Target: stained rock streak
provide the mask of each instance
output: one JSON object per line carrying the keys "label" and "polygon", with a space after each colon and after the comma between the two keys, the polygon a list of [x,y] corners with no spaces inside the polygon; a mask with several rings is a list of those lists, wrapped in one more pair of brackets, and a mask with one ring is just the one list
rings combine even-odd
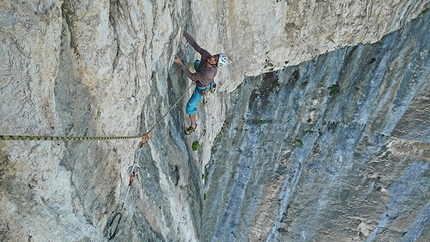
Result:
{"label": "stained rock streak", "polygon": [[[214,146],[215,151],[208,166],[208,182],[205,187],[207,199],[204,205],[204,224],[202,241],[345,241],[353,240],[384,241],[429,241],[430,162],[429,113],[430,42],[428,36],[430,29],[430,13],[424,13],[403,28],[386,36],[375,44],[352,46],[319,56],[307,62],[275,72],[247,78],[232,95],[231,107],[227,120]],[[339,84],[339,93],[329,96],[329,87]],[[299,148],[297,140],[302,140],[303,146]]]}

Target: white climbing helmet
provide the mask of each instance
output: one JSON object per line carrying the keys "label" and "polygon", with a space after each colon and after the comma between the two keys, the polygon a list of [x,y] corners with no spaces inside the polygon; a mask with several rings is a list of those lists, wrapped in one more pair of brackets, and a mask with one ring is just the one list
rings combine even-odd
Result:
{"label": "white climbing helmet", "polygon": [[219,67],[224,67],[228,65],[228,56],[225,54],[224,53],[220,53],[219,56],[218,62],[217,65]]}

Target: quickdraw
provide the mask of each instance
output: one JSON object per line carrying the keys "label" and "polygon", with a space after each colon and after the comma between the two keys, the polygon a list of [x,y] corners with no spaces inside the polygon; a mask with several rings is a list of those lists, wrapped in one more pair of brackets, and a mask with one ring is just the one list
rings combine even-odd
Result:
{"label": "quickdraw", "polygon": [[207,98],[204,94],[203,96],[203,103],[205,106],[208,102]]}
{"label": "quickdraw", "polygon": [[130,176],[129,183],[129,185],[130,187],[133,181],[134,177],[136,177],[138,173],[138,171],[136,172],[133,171]]}
{"label": "quickdraw", "polygon": [[138,143],[142,146],[143,146],[147,145],[150,139],[150,137],[148,133],[146,133],[142,135],[142,140]]}

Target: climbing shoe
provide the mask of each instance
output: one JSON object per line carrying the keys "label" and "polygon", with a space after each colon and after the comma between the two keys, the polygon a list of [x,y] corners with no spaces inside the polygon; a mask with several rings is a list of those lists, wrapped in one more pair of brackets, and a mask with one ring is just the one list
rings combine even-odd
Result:
{"label": "climbing shoe", "polygon": [[[189,127],[185,130],[185,134],[188,135],[192,133],[193,131],[194,133],[196,128],[192,128],[192,126]],[[197,123],[196,126],[197,128]]]}

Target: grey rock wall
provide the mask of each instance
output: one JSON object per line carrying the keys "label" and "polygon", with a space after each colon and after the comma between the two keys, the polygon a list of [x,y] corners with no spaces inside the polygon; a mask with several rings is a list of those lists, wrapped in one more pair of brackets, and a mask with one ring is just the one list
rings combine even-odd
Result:
{"label": "grey rock wall", "polygon": [[[189,7],[183,1],[163,2],[109,1],[4,1],[0,3],[1,103],[1,135],[69,136],[87,137],[92,136],[138,136],[149,130],[170,106],[167,77],[173,55],[177,50],[181,33],[179,26],[185,22],[177,16],[183,16]],[[170,147],[164,141],[174,143],[161,136],[157,139],[153,137],[138,161],[141,167],[132,187],[128,185],[133,165],[137,159],[138,139],[79,141],[0,141],[1,160],[0,169],[0,241],[106,241],[110,239],[117,241],[155,240],[188,241],[199,237],[194,226],[200,224],[199,188],[198,175],[187,176],[195,167],[177,169],[179,163],[188,160],[184,141],[180,148]],[[180,115],[180,109],[176,109],[176,116]],[[162,125],[168,126],[168,118]],[[176,91],[185,92],[185,87]]]}
{"label": "grey rock wall", "polygon": [[[249,77],[233,92],[226,121],[214,145],[211,161],[206,168],[208,176],[205,188],[206,200],[204,204],[202,241],[430,241],[430,142],[429,138],[430,44],[428,37],[430,29],[430,13],[426,12],[399,30],[386,36],[374,44],[352,46],[322,55],[301,64],[255,77]],[[340,92],[331,96],[329,87],[338,84]]]}
{"label": "grey rock wall", "polygon": [[422,0],[403,1],[399,0],[386,1],[360,0],[345,0],[341,1],[329,0],[302,1],[298,0],[276,0],[264,1],[256,0],[251,2],[246,0],[230,1],[192,1],[191,6],[194,11],[191,19],[196,27],[196,38],[205,40],[209,49],[215,51],[226,51],[234,61],[230,64],[229,71],[219,73],[220,78],[227,81],[220,86],[222,90],[233,91],[243,80],[243,76],[255,76],[265,72],[282,69],[287,66],[296,65],[304,61],[310,60],[318,55],[347,46],[352,46],[362,43],[373,43],[379,40],[385,35],[398,29],[422,12],[428,1]]}
{"label": "grey rock wall", "polygon": [[[411,87],[397,79],[396,84],[375,88],[381,92],[378,97],[363,82],[350,96],[361,102],[356,111],[347,109],[344,101],[337,101],[353,83],[341,82],[341,96],[327,98],[327,85],[358,72],[353,66],[361,51],[369,50],[358,44],[378,42],[382,37],[404,26],[428,8],[427,1],[298,1],[204,1],[66,0],[62,1],[40,0],[0,1],[0,135],[73,136],[84,137],[139,136],[150,130],[151,141],[140,150],[138,146],[139,139],[62,141],[22,141],[0,140],[0,241],[205,241],[214,238],[228,238],[223,229],[238,231],[243,240],[283,238],[294,233],[287,233],[283,213],[297,217],[306,216],[305,207],[297,207],[294,211],[286,208],[292,196],[299,196],[295,184],[302,182],[306,153],[326,154],[312,169],[321,171],[314,179],[339,187],[340,183],[328,183],[342,167],[328,161],[329,153],[355,146],[346,137],[365,129],[368,138],[352,141],[360,144],[353,154],[366,158],[399,159],[398,175],[379,180],[387,162],[373,163],[371,168],[363,164],[359,170],[375,181],[374,187],[389,195],[397,189],[405,192],[398,200],[384,194],[390,209],[370,205],[360,209],[378,210],[377,219],[358,216],[346,221],[357,224],[363,238],[380,238],[388,224],[391,230],[402,231],[406,229],[392,220],[384,220],[383,213],[400,218],[413,202],[425,212],[410,215],[410,228],[404,238],[421,234],[421,238],[428,238],[426,208],[414,199],[418,193],[427,194],[425,190],[403,189],[425,181],[427,175],[418,168],[426,169],[428,125],[420,121],[427,117],[427,109],[420,108],[428,102],[421,76]],[[229,67],[220,71],[217,77],[219,93],[208,97],[208,105],[199,106],[198,118],[199,128],[192,136],[185,136],[182,129],[189,124],[183,108],[191,92],[186,89],[191,83],[171,61],[177,53],[187,62],[199,57],[185,42],[181,34],[184,29],[189,30],[199,43],[213,53],[225,50],[233,60]],[[244,131],[262,129],[285,118],[283,107],[272,101],[269,93],[273,91],[286,100],[279,103],[288,103],[290,123],[279,124],[277,137],[270,136],[263,145],[257,135]],[[266,149],[277,165],[265,178],[253,168],[266,170],[269,161],[248,168],[241,154],[248,151],[246,159],[253,160],[253,149]],[[315,57],[314,62],[323,64],[325,58],[332,62],[326,66],[338,66],[330,72],[324,72],[325,67],[304,63],[278,73],[272,72],[256,78],[247,77],[301,63]],[[219,163],[205,164],[219,160],[227,150],[231,153],[222,182],[216,185]],[[405,73],[421,61],[404,49],[397,66],[390,61],[390,69],[402,68],[403,58],[411,63]],[[364,194],[363,189],[373,188],[361,176],[341,177],[349,184],[358,183],[357,194]],[[333,79],[304,84],[304,73],[311,73],[317,69]],[[246,171],[239,185],[229,182],[238,161]],[[224,145],[220,140],[227,130],[248,138]],[[308,202],[321,198],[321,208],[333,192],[334,187],[312,197]],[[303,140],[303,153],[288,149],[297,137]],[[244,105],[239,113],[251,123],[232,122],[239,104]],[[260,184],[261,188],[255,189],[256,199],[250,200],[247,183]],[[382,53],[369,60],[369,71],[382,61]],[[304,100],[295,90],[299,82],[309,92]],[[320,221],[321,228],[331,223],[319,212],[319,221],[309,218],[310,224]],[[303,232],[307,239],[322,238],[319,234],[309,229]],[[243,213],[224,217],[226,201],[232,206],[230,210]],[[230,189],[235,189],[240,196],[228,201]],[[418,157],[415,163],[398,158],[405,154],[409,157]],[[198,151],[192,151],[191,144],[197,140],[202,145]],[[324,55],[318,55],[346,46],[357,46]],[[132,171],[140,172],[129,186],[129,178]],[[324,145],[329,142],[344,144],[341,148]],[[237,99],[237,95],[250,96],[252,101]],[[351,196],[362,196],[343,192],[344,202]],[[307,186],[311,192],[318,184],[309,182]],[[399,91],[405,88],[417,91],[411,94]],[[322,144],[313,152],[309,144]],[[225,199],[213,199],[220,192]],[[376,127],[378,132],[372,136],[371,127]],[[412,175],[420,173],[416,180],[409,179]],[[423,48],[418,40],[416,52]],[[293,155],[302,157],[291,163]],[[244,93],[233,92],[239,86]],[[335,153],[338,162],[343,153]],[[369,112],[377,102],[376,111]],[[273,147],[283,148],[274,153]],[[379,64],[381,74],[385,66]],[[380,153],[387,148],[391,153]],[[395,118],[394,111],[402,117]]]}

